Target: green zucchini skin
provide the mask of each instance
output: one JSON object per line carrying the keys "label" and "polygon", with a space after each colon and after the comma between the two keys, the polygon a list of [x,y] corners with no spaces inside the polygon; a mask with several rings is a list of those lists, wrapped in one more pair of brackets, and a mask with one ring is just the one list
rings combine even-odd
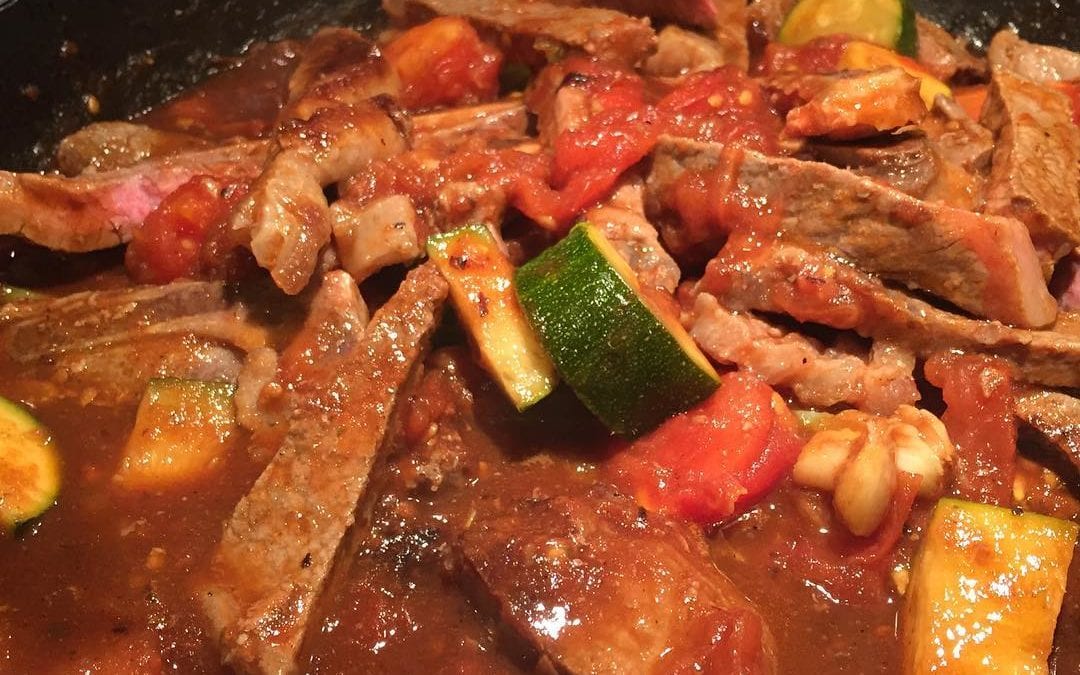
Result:
{"label": "green zucchini skin", "polygon": [[896,48],[899,53],[909,57],[916,58],[918,54],[918,34],[916,22],[916,12],[909,2],[902,0],[901,4],[902,8],[901,25],[900,31],[897,39]]}
{"label": "green zucchini skin", "polygon": [[524,411],[551,393],[557,384],[555,368],[526,319],[513,289],[513,266],[487,228],[481,224],[473,224],[429,237],[426,246],[429,258],[434,262],[450,286],[450,295],[459,318],[468,331],[483,366],[519,411]]}
{"label": "green zucchini skin", "polygon": [[49,433],[26,408],[19,404],[0,397],[0,528],[10,532],[23,523],[41,515],[55,503],[60,490],[61,480],[61,465],[59,453]]}
{"label": "green zucchini skin", "polygon": [[667,327],[618,268],[626,263],[609,259],[617,255],[600,233],[587,224],[577,224],[563,240],[517,270],[515,280],[518,296],[525,313],[561,375],[585,405],[613,431],[625,437],[637,437],[673,415],[686,410],[710,395],[717,387],[717,374],[680,326]]}
{"label": "green zucchini skin", "polygon": [[846,33],[857,39],[875,43],[911,57],[918,56],[918,38],[915,11],[908,0],[801,0],[791,8],[782,25],[778,37],[781,43],[798,46],[814,38],[837,33]]}

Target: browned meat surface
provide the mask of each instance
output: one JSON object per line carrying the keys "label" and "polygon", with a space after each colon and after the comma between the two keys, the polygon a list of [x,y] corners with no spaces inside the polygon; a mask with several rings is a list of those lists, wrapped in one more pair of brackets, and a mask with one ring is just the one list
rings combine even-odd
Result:
{"label": "browned meat surface", "polygon": [[948,97],[937,96],[930,116],[923,121],[922,127],[933,140],[942,156],[948,161],[970,172],[983,173],[989,169],[995,142],[990,131],[971,118],[968,114],[955,100]]}
{"label": "browned meat surface", "polygon": [[266,136],[273,129],[282,107],[288,99],[288,81],[296,66],[301,45],[291,40],[254,45],[239,62],[135,120],[156,129],[193,134],[220,141],[237,137],[254,138]]}
{"label": "browned meat surface", "polygon": [[918,201],[894,189],[825,164],[763,155],[753,151],[724,155],[722,147],[668,138],[659,143],[649,181],[653,208],[664,205],[665,194],[684,172],[730,171],[730,178],[711,173],[708,180],[728,180],[741,203],[755,205],[734,217],[753,219],[748,223],[729,223],[731,228],[772,228],[786,240],[808,242],[833,248],[860,267],[913,288],[922,288],[978,315],[1022,326],[1045,326],[1053,321],[1057,305],[1047,290],[1034,248],[1022,223],[1010,219],[984,216],[941,204]]}
{"label": "browned meat surface", "polygon": [[1017,396],[1015,400],[1015,409],[1017,417],[1032,431],[1041,442],[1053,448],[1080,471],[1080,400],[1061,392],[1030,390]]}
{"label": "browned meat surface", "polygon": [[1009,70],[1018,76],[1040,83],[1080,81],[1080,54],[1063,48],[1035,44],[1022,40],[1013,30],[1003,30],[996,34],[988,50],[988,58],[992,66]]}
{"label": "browned meat surface", "polygon": [[348,199],[340,199],[329,208],[335,246],[342,268],[360,282],[386,266],[412,262],[421,256],[421,242],[419,237],[416,211],[410,199],[403,195],[393,195],[360,205]]}
{"label": "browned meat surface", "polygon": [[773,244],[753,251],[730,245],[711,264],[697,290],[714,293],[726,306],[739,311],[753,310],[788,314],[798,321],[821,324],[835,328],[853,330],[864,337],[886,340],[905,346],[923,358],[948,350],[981,352],[1002,357],[1014,364],[1020,378],[1031,383],[1062,387],[1080,387],[1080,337],[1049,331],[1015,329],[997,322],[972,320],[947,312],[884,285],[872,277],[825,254],[788,244]]}
{"label": "browned meat surface", "polygon": [[106,291],[88,291],[57,298],[48,298],[0,307],[0,345],[11,359],[27,362],[67,352],[76,352],[129,340],[134,336],[200,332],[203,336],[219,339],[245,350],[250,350],[264,345],[267,340],[265,329],[248,321],[249,313],[243,305],[230,303],[227,286],[218,282],[176,282],[168,285],[126,288]]}
{"label": "browned meat surface", "polygon": [[151,377],[172,377],[235,381],[238,376],[243,352],[258,349],[268,341],[267,332],[243,305],[230,302],[223,286],[219,283],[185,282],[166,286],[86,292],[0,307],[0,347],[5,357],[21,364],[26,374],[13,389],[34,403],[57,399],[74,399],[83,404],[113,405],[139,399]]}
{"label": "browned meat surface", "polygon": [[374,97],[381,95],[393,96],[400,92],[400,84],[396,74],[381,57],[378,47],[356,31],[345,28],[324,28],[317,32],[305,46],[300,59],[288,82],[289,100],[280,117],[282,121],[310,119],[321,108],[361,104]]}
{"label": "browned meat surface", "polygon": [[74,176],[84,173],[107,171],[128,167],[151,158],[168,156],[185,151],[204,149],[210,145],[209,141],[185,133],[157,130],[143,125],[125,122],[102,122],[89,125],[63,139],[59,144],[56,155],[57,168],[66,175]]}
{"label": "browned meat surface", "polygon": [[924,199],[939,178],[940,160],[932,145],[924,135],[907,134],[898,137],[890,136],[853,143],[816,140],[805,144],[801,152],[804,158],[827,163],[890,186],[915,198]]}
{"label": "browned meat surface", "polygon": [[294,122],[284,127],[277,139],[273,156],[245,199],[232,215],[230,225],[233,230],[249,233],[251,250],[259,264],[269,270],[273,279],[287,293],[296,294],[306,286],[315,268],[319,251],[330,241],[331,226],[329,207],[322,188],[347,177],[369,160],[392,156],[405,150],[405,143],[398,125],[385,110],[373,104],[322,108],[308,120]]}
{"label": "browned meat surface", "polygon": [[995,148],[987,198],[987,212],[1016,217],[1026,225],[1046,262],[1054,262],[1080,244],[1080,131],[1073,121],[1071,104],[1065,95],[1051,88],[1020,77],[996,65],[981,122],[995,134]]}
{"label": "browned meat surface", "polygon": [[201,597],[227,661],[242,672],[295,672],[297,655],[315,604],[367,481],[368,473],[382,444],[399,394],[426,348],[448,289],[434,268],[425,265],[409,274],[396,294],[375,315],[361,338],[348,295],[335,292],[340,287],[332,278],[325,288],[346,305],[326,313],[327,324],[319,330],[305,330],[299,338],[315,341],[292,346],[282,365],[298,394],[291,404],[287,430],[276,455],[228,520]]}
{"label": "browned meat surface", "polygon": [[507,624],[567,673],[775,673],[772,639],[759,615],[733,584],[713,566],[698,532],[641,509],[629,498],[619,497],[599,486],[588,496],[563,495],[541,486],[532,498],[497,505],[480,512],[461,537],[461,554]]}
{"label": "browned meat surface", "polygon": [[130,240],[132,230],[140,226],[147,215],[172,191],[195,176],[208,175],[226,182],[249,180],[257,174],[266,152],[266,143],[254,141],[153,159],[128,168],[70,178],[52,175],[0,173],[0,234],[14,234],[55,250],[68,251],[86,251],[113,247]]}
{"label": "browned meat surface", "polygon": [[715,28],[726,18],[725,5],[732,4],[730,0],[564,0],[555,0],[555,4],[570,6],[599,6],[641,17],[649,17],[704,28]]}
{"label": "browned meat surface", "polygon": [[985,60],[973,55],[964,44],[937,24],[922,16],[917,16],[916,25],[918,40],[917,60],[939,79],[946,81],[956,79],[967,82],[984,80],[988,72]]}
{"label": "browned meat surface", "polygon": [[673,25],[669,25],[660,30],[657,36],[657,50],[644,63],[642,69],[648,75],[659,77],[675,78],[698,72],[712,70],[728,64],[727,56],[716,41],[699,33]]}
{"label": "browned meat surface", "polygon": [[464,144],[478,141],[485,142],[507,142],[525,137],[528,124],[527,111],[522,101],[517,98],[492,103],[433,112],[411,117],[413,147],[439,149],[450,151]]}
{"label": "browned meat surface", "polygon": [[814,91],[806,102],[787,113],[784,132],[791,137],[824,137],[835,140],[849,140],[874,136],[919,122],[926,115],[926,107],[921,98],[919,81],[901,69],[889,68],[861,74],[810,77]]}
{"label": "browned meat surface", "polygon": [[591,209],[582,214],[582,220],[598,226],[635,273],[643,287],[674,293],[682,274],[678,266],[661,244],[655,227],[644,217],[643,184],[639,179],[627,182],[616,191],[606,204]]}
{"label": "browned meat surface", "polygon": [[683,312],[683,322],[698,345],[713,359],[721,363],[737,365],[751,370],[771,385],[789,390],[803,405],[825,408],[844,403],[878,414],[891,414],[901,404],[914,404],[919,398],[913,374],[914,356],[884,343],[876,344],[868,356],[825,346],[810,337],[775,326],[749,312],[734,312],[721,305],[712,294],[701,292]]}
{"label": "browned meat surface", "polygon": [[748,5],[748,29],[761,44],[775,39],[787,14],[795,4],[795,0],[751,0]]}
{"label": "browned meat surface", "polygon": [[592,7],[568,7],[541,1],[531,2],[506,2],[502,0],[402,0],[400,4],[392,2],[383,3],[389,13],[400,15],[402,10],[409,11],[418,9],[440,15],[462,16],[480,25],[513,35],[521,35],[538,41],[582,51],[602,59],[630,65],[640,61],[651,52],[655,45],[656,37],[647,19],[634,18],[620,12]]}

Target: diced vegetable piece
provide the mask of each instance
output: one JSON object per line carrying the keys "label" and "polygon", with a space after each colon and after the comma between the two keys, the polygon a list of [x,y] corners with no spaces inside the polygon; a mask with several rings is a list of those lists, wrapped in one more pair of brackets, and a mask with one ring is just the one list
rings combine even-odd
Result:
{"label": "diced vegetable piece", "polygon": [[134,427],[125,447],[124,456],[115,477],[120,484],[132,488],[162,488],[203,475],[221,461],[235,429],[233,397],[234,386],[229,383],[164,378],[151,380],[139,406]]}
{"label": "diced vegetable piece", "polygon": [[1062,602],[1078,529],[1074,523],[1032,513],[1018,514],[1009,509],[944,498],[939,502],[923,537],[921,548],[915,561],[904,610],[904,673],[1047,673],[1056,621]]}
{"label": "diced vegetable piece", "polygon": [[868,42],[852,41],[845,46],[839,60],[838,67],[844,70],[861,70],[870,71],[888,67],[899,68],[920,81],[920,95],[928,109],[932,107],[934,100],[938,94],[953,96],[950,88],[915,61],[890,50]]}
{"label": "diced vegetable piece", "polygon": [[0,524],[9,531],[23,522],[40,515],[54,503],[59,492],[61,480],[61,468],[58,452],[48,432],[23,406],[0,397]]}
{"label": "diced vegetable piece", "polygon": [[611,429],[624,436],[634,437],[657,426],[660,422],[699,403],[717,388],[718,375],[674,316],[650,301],[641,291],[634,273],[598,229],[584,223],[575,226],[565,238],[519,269],[515,278],[519,298],[530,322],[561,375],[587,407]]}
{"label": "diced vegetable piece", "polygon": [[739,372],[724,375],[716,392],[697,406],[666,421],[651,433],[635,441],[612,460],[609,467],[645,507],[665,511],[702,524],[720,522],[749,508],[777,484],[792,468],[802,446],[798,421],[781,398],[769,386],[750,374]]}
{"label": "diced vegetable piece", "polygon": [[18,302],[31,299],[36,295],[32,291],[8,285],[0,284],[0,305],[13,302]]}
{"label": "diced vegetable piece", "polygon": [[549,394],[557,383],[557,375],[554,367],[525,317],[514,290],[513,280],[514,268],[487,228],[482,225],[471,225],[429,238],[427,244],[428,253],[450,285],[450,294],[459,317],[469,332],[484,366],[519,410],[524,410]]}
{"label": "diced vegetable piece", "polygon": [[799,46],[821,37],[842,34],[889,48],[913,57],[917,51],[917,35],[914,10],[906,0],[800,0],[787,15],[778,36],[779,42],[793,46]]}

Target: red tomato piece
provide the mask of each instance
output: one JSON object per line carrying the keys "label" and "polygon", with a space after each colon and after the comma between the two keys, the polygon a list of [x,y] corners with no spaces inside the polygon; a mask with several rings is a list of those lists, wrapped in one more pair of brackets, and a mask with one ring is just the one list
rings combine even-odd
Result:
{"label": "red tomato piece", "polygon": [[156,209],[149,214],[140,228],[135,231],[126,251],[125,266],[130,276],[137,282],[163,284],[179,278],[196,276],[200,268],[200,253],[211,226],[225,219],[235,204],[246,191],[246,186],[225,185],[210,176],[198,176],[185,183],[163,199]]}
{"label": "red tomato piece", "polygon": [[732,373],[723,376],[718,390],[698,406],[669,420],[648,435],[636,441],[612,460],[610,467],[646,507],[667,511],[702,524],[720,522],[750,507],[778,483],[794,464],[803,444],[797,430],[797,424],[787,407],[769,386],[748,373]]}
{"label": "red tomato piece", "polygon": [[776,152],[782,124],[780,118],[771,111],[759,86],[734,66],[726,66],[716,70],[692,75],[657,104],[665,133],[697,140],[749,148],[769,153]]}
{"label": "red tomato piece", "polygon": [[1010,506],[1017,451],[1017,426],[1013,412],[1014,397],[1011,368],[1001,360],[978,355],[946,355],[933,358],[925,366],[926,378],[940,388],[947,407],[942,419],[957,450],[953,489],[958,497],[972,501],[1003,506]]}
{"label": "red tomato piece", "polygon": [[400,77],[402,85],[401,105],[412,110],[443,106],[473,104],[495,98],[500,87],[498,78],[503,56],[497,48],[483,41],[468,21],[459,17],[440,17],[406,31],[386,45],[383,53]]}

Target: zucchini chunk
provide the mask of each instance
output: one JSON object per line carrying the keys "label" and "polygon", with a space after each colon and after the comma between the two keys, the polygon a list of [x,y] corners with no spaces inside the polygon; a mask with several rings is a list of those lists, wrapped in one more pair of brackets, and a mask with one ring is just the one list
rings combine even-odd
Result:
{"label": "zucchini chunk", "polygon": [[843,34],[880,45],[910,56],[915,56],[917,52],[917,33],[914,10],[906,0],[799,0],[785,18],[778,36],[779,42],[792,46],[798,46],[820,37],[837,34]]}
{"label": "zucchini chunk", "polygon": [[125,446],[124,455],[114,479],[126,488],[151,489],[166,487],[204,475],[221,461],[235,430],[233,397],[234,387],[231,383],[162,378],[151,380],[138,408],[134,427]]}
{"label": "zucchini chunk", "polygon": [[427,242],[427,252],[449,284],[451,299],[459,317],[467,329],[478,352],[482,364],[520,412],[546,397],[554,389],[557,379],[555,368],[526,319],[513,288],[514,268],[486,227],[477,224],[462,227],[447,233],[431,236]]}
{"label": "zucchini chunk", "polygon": [[23,406],[0,397],[0,523],[9,532],[22,523],[40,515],[54,504],[59,492],[61,480],[61,467],[58,452],[48,432]]}
{"label": "zucchini chunk", "polygon": [[657,307],[641,292],[635,274],[599,230],[586,223],[577,224],[564,239],[518,269],[515,279],[518,296],[529,320],[562,376],[581,400],[608,427],[622,436],[636,437],[677,413],[682,412],[709,396],[718,386],[719,376],[675,317]]}
{"label": "zucchini chunk", "polygon": [[1075,523],[1032,513],[1018,514],[1009,509],[943,498],[935,508],[914,565],[903,614],[904,673],[1047,673],[1056,621],[1061,607],[1078,528]]}

